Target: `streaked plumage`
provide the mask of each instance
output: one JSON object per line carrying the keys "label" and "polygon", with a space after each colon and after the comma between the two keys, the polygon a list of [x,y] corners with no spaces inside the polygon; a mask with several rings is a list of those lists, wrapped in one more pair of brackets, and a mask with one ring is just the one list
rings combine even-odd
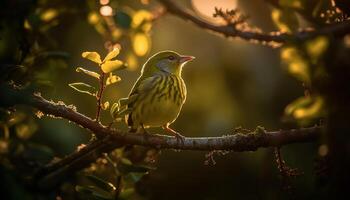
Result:
{"label": "streaked plumage", "polygon": [[139,130],[140,128],[155,127],[162,127],[179,137],[180,135],[168,127],[172,123],[176,120],[186,99],[186,88],[184,80],[181,77],[182,68],[185,63],[193,59],[195,57],[187,56],[182,56],[172,51],[164,51],[156,54],[147,60],[142,69],[141,74],[132,89],[127,99],[123,99],[120,103],[121,105],[125,103],[127,112],[126,121],[133,131]]}

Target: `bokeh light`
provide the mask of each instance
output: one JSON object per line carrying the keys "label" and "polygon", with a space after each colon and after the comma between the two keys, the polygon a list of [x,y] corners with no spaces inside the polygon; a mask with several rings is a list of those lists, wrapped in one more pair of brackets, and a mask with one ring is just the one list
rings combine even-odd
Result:
{"label": "bokeh light", "polygon": [[102,6],[100,9],[100,14],[103,16],[112,16],[113,12],[113,11],[112,7],[108,6]]}
{"label": "bokeh light", "polygon": [[108,0],[100,0],[100,4],[102,5],[106,5],[109,4],[110,1]]}

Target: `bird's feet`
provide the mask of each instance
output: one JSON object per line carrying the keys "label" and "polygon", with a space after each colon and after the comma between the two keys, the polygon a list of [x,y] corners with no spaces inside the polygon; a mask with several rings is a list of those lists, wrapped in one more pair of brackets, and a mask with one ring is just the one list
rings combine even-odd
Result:
{"label": "bird's feet", "polygon": [[174,130],[167,126],[163,126],[163,129],[167,131],[173,135],[174,135],[178,143],[181,142],[182,146],[184,144],[185,138],[184,136]]}
{"label": "bird's feet", "polygon": [[149,138],[150,134],[146,129],[143,124],[141,124],[141,128],[139,132],[141,132],[144,137],[145,140],[147,141]]}

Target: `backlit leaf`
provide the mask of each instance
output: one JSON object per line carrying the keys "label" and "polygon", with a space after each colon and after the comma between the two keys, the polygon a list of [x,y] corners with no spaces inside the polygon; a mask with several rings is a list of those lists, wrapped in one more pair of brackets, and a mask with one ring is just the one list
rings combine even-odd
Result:
{"label": "backlit leaf", "polygon": [[75,70],[78,72],[81,72],[86,74],[95,78],[100,79],[100,75],[98,73],[91,71],[85,69],[81,67],[79,67]]}
{"label": "backlit leaf", "polygon": [[284,8],[286,9],[278,9],[276,8],[272,10],[271,16],[275,24],[278,28],[281,31],[290,33],[297,30],[298,28],[298,21],[297,17],[295,13],[292,9]]}
{"label": "backlit leaf", "polygon": [[109,106],[109,102],[108,101],[104,103],[101,105],[101,106],[103,110],[107,110]]}
{"label": "backlit leaf", "polygon": [[304,97],[301,97],[297,99],[288,105],[285,109],[285,115],[293,117],[294,119],[303,120],[308,120],[313,119],[322,115],[323,111],[324,101],[322,97],[318,96],[308,96]]}
{"label": "backlit leaf", "polygon": [[131,70],[136,70],[138,67],[138,62],[137,58],[133,53],[129,53],[127,56],[126,61],[128,65],[128,69]]}
{"label": "backlit leaf", "polygon": [[113,76],[111,72],[110,75],[106,80],[106,85],[109,85],[120,81],[122,79],[118,76],[114,75]]}
{"label": "backlit leaf", "polygon": [[119,104],[118,103],[114,103],[111,107],[110,112],[111,116],[114,118],[115,113],[119,110]]}
{"label": "backlit leaf", "polygon": [[106,191],[108,192],[112,192],[116,190],[115,186],[113,184],[102,179],[93,175],[87,175],[86,177],[97,186],[101,189]]}
{"label": "backlit leaf", "polygon": [[78,83],[72,83],[68,84],[70,87],[79,92],[87,94],[94,96],[96,96],[96,89],[92,86],[88,84],[80,82],[76,82]]}
{"label": "backlit leaf", "polygon": [[48,9],[44,11],[40,16],[41,20],[46,22],[50,21],[55,18],[58,14],[58,11],[55,9]]}
{"label": "backlit leaf", "polygon": [[104,62],[107,61],[111,60],[117,56],[120,52],[121,51],[117,48],[113,49],[111,52],[110,51],[104,59]]}
{"label": "backlit leaf", "polygon": [[96,52],[83,52],[82,55],[82,57],[90,60],[96,63],[100,64],[102,63],[100,55]]}
{"label": "backlit leaf", "polygon": [[136,28],[143,24],[146,20],[146,22],[150,21],[153,17],[152,13],[148,12],[150,11],[144,10],[140,10],[138,11],[133,15],[132,20],[131,26],[134,28]]}
{"label": "backlit leaf", "polygon": [[109,73],[116,70],[121,69],[123,69],[125,67],[122,61],[118,60],[114,60],[112,61],[108,61],[104,62],[101,66],[102,71],[105,73]]}
{"label": "backlit leaf", "polygon": [[93,25],[95,25],[100,22],[100,19],[99,15],[95,12],[90,12],[88,16],[88,22]]}
{"label": "backlit leaf", "polygon": [[315,62],[325,51],[328,47],[329,43],[329,40],[324,36],[320,36],[316,38],[307,42],[306,43],[306,49],[313,62]]}
{"label": "backlit leaf", "polygon": [[149,51],[150,50],[151,42],[150,37],[143,33],[136,33],[133,38],[133,49],[136,55],[138,56],[142,56],[146,55]]}
{"label": "backlit leaf", "polygon": [[305,60],[300,52],[300,50],[292,46],[285,46],[281,51],[281,57],[283,64],[285,64],[289,73],[293,75],[301,81],[306,82],[310,82],[309,67],[308,62]]}

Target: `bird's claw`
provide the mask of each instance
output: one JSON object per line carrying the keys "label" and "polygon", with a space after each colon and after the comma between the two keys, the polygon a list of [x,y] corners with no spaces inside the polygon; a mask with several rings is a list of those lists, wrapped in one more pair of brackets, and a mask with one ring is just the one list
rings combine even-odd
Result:
{"label": "bird's claw", "polygon": [[172,129],[167,126],[163,126],[163,130],[164,129],[173,135],[174,135],[178,143],[180,142],[183,146],[184,145],[185,139],[185,137],[179,133]]}
{"label": "bird's claw", "polygon": [[180,141],[182,145],[184,145],[185,137],[179,133],[176,133],[174,134],[176,139],[179,144]]}

